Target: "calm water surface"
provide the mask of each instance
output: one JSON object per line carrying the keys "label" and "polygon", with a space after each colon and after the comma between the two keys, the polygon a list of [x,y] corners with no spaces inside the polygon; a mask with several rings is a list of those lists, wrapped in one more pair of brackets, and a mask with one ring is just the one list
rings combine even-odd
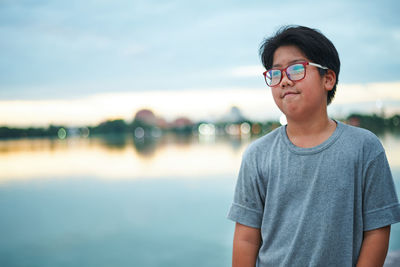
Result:
{"label": "calm water surface", "polygon": [[[229,266],[231,261],[231,246],[234,223],[228,221],[225,217],[231,202],[242,153],[251,140],[226,138],[216,139],[166,137],[152,143],[135,142],[129,137],[114,136],[105,138],[54,140],[45,139],[0,141],[0,266]],[[400,136],[386,135],[381,138],[387,152],[398,192],[400,192]],[[393,226],[389,251],[400,251],[400,224]]]}

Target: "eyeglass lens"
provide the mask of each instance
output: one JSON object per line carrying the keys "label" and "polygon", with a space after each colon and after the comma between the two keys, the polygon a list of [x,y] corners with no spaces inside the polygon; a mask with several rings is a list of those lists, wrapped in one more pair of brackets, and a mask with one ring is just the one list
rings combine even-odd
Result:
{"label": "eyeglass lens", "polygon": [[[294,81],[300,80],[304,78],[305,74],[305,69],[303,65],[304,64],[293,64],[295,65],[288,66],[286,70],[287,77],[291,80]],[[269,71],[268,71],[266,75],[266,81],[269,86],[274,86],[280,83],[282,76],[282,71],[277,69],[273,69]]]}

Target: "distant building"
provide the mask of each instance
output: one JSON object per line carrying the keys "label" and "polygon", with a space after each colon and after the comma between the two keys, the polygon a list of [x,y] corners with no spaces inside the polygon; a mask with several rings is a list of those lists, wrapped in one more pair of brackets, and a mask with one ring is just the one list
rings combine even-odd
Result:
{"label": "distant building", "polygon": [[149,126],[153,127],[157,127],[161,129],[167,129],[171,126],[170,125],[163,117],[154,115],[154,112],[149,109],[142,109],[138,111],[137,112],[134,117],[134,121],[139,122],[141,122]]}
{"label": "distant building", "polygon": [[154,111],[152,111],[148,109],[140,109],[135,115],[134,120],[137,121],[141,121],[149,125],[157,125],[157,119],[153,112]]}
{"label": "distant building", "polygon": [[167,129],[169,127],[168,123],[165,119],[161,117],[157,117],[156,120],[156,125],[161,129]]}
{"label": "distant building", "polygon": [[358,127],[360,127],[360,118],[356,116],[352,115],[354,116],[350,116],[347,120],[347,123],[350,125]]}
{"label": "distant building", "polygon": [[221,122],[222,121],[230,123],[240,123],[247,120],[242,114],[239,108],[235,106],[232,106],[229,112],[221,118]]}
{"label": "distant building", "polygon": [[185,117],[180,117],[176,119],[170,124],[170,127],[177,128],[181,128],[189,126],[192,126],[194,124],[189,118]]}

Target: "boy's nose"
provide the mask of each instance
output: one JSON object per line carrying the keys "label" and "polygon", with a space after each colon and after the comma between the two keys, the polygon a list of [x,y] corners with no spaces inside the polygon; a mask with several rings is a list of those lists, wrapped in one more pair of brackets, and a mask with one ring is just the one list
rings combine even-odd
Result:
{"label": "boy's nose", "polygon": [[286,72],[284,70],[282,73],[282,76],[283,74],[282,79],[280,83],[280,87],[283,88],[287,87],[288,86],[293,86],[294,82],[290,80],[287,76]]}

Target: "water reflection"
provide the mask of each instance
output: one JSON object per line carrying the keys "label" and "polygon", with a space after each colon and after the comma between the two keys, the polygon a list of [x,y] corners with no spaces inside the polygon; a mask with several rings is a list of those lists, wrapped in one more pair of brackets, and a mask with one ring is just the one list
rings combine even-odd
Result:
{"label": "water reflection", "polygon": [[[165,135],[159,138],[147,139],[135,138],[131,135],[109,135],[89,138],[45,139],[27,139],[0,141],[0,209],[3,215],[0,221],[0,254],[4,256],[0,261],[0,266],[22,266],[29,262],[36,266],[58,266],[62,265],[85,266],[225,266],[230,265],[231,245],[234,224],[227,220],[225,216],[233,196],[236,176],[243,151],[252,139],[238,137]],[[392,168],[398,192],[400,188],[400,135],[387,134],[380,137],[385,147]],[[393,225],[389,251],[400,250],[400,227]],[[154,179],[139,179],[135,178],[158,178]],[[156,256],[151,252],[158,251]]]}
{"label": "water reflection", "polygon": [[163,139],[147,137],[141,138],[135,138],[135,136],[133,136],[133,144],[137,152],[142,156],[153,157],[156,152],[157,147],[161,145],[163,145],[164,137]]}
{"label": "water reflection", "polygon": [[[159,138],[136,138],[131,134],[117,135],[111,134],[88,138],[68,138],[63,140],[57,139],[27,139],[0,141],[0,162],[1,168],[0,181],[7,181],[15,179],[23,179],[88,175],[111,179],[120,178],[174,177],[186,177],[225,174],[236,175],[240,164],[242,152],[252,140],[251,138],[220,136],[164,135]],[[400,168],[400,135],[387,134],[380,136],[385,149],[392,168]]]}
{"label": "water reflection", "polygon": [[110,149],[118,149],[116,150],[124,149],[128,144],[128,140],[126,137],[126,135],[118,134],[109,134],[107,135],[103,135],[97,138],[96,139],[101,143],[102,143]]}
{"label": "water reflection", "polygon": [[4,182],[17,179],[47,178],[85,175],[108,179],[123,178],[170,177],[184,177],[203,176],[219,174],[230,174],[235,175],[240,164],[242,151],[251,140],[245,140],[225,138],[218,138],[211,140],[203,140],[196,136],[186,136],[166,135],[159,138],[150,138],[138,139],[130,135],[109,135],[90,138],[68,138],[63,140],[55,139],[28,139],[0,141],[0,162],[1,166],[0,181]]}
{"label": "water reflection", "polygon": [[387,132],[379,137],[385,149],[388,160],[392,169],[394,168],[399,169],[400,167],[400,134],[396,134],[388,133]]}

